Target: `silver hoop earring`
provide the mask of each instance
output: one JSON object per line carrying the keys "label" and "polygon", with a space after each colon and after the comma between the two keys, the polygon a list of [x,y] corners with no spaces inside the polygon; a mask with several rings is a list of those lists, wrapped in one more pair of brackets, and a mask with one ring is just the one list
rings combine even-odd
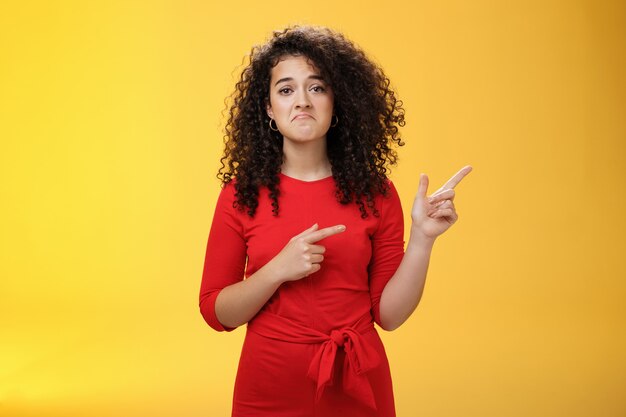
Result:
{"label": "silver hoop earring", "polygon": [[[279,129],[278,129],[276,124],[274,119],[270,118],[269,123],[269,128],[273,131],[279,131]],[[276,127],[271,126],[273,121],[275,126],[276,125]]]}
{"label": "silver hoop earring", "polygon": [[338,116],[334,115],[333,116],[335,119],[334,123],[331,124],[330,127],[336,127],[339,121]]}

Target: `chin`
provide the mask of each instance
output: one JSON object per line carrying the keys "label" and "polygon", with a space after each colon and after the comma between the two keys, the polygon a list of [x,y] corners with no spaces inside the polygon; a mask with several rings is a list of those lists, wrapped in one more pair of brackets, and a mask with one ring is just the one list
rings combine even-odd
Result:
{"label": "chin", "polygon": [[297,137],[295,138],[285,138],[285,142],[286,141],[299,144],[312,143],[320,141],[325,141],[325,137],[320,138],[318,137]]}
{"label": "chin", "polygon": [[314,134],[306,135],[300,134],[298,135],[284,135],[285,140],[290,141],[296,143],[302,143],[311,142],[322,141],[326,139],[326,135],[324,134]]}

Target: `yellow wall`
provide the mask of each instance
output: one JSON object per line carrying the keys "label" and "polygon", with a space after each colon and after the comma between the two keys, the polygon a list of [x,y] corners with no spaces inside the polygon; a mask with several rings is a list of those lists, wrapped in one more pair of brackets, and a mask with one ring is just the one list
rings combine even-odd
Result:
{"label": "yellow wall", "polygon": [[400,150],[401,165],[392,173],[408,213],[420,172],[426,172],[437,187],[465,163],[476,168],[457,189],[460,220],[436,245],[424,298],[416,314],[399,331],[383,334],[393,370],[398,416],[626,416],[626,269],[624,265],[626,148],[626,7],[623,1],[465,1],[261,2],[249,0],[213,5],[209,2],[97,1],[5,1],[0,8],[0,416],[227,416],[243,330],[221,335],[210,330],[199,315],[197,300],[206,239],[219,186],[215,176],[220,152],[223,98],[233,89],[234,72],[252,44],[262,42],[272,29],[297,22],[327,25],[343,31],[383,65],[405,103],[408,124],[402,133],[408,145]]}

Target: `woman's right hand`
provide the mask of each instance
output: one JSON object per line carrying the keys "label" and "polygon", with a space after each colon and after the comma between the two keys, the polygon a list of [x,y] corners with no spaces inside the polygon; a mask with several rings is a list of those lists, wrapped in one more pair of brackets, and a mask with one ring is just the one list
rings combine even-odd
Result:
{"label": "woman's right hand", "polygon": [[323,239],[336,234],[344,232],[347,228],[343,225],[336,225],[318,230],[318,223],[290,239],[287,245],[266,265],[279,283],[298,280],[303,278],[320,270],[324,257],[325,247],[314,243]]}
{"label": "woman's right hand", "polygon": [[259,312],[283,282],[298,280],[320,270],[323,259],[324,247],[315,243],[325,238],[345,231],[345,226],[338,225],[318,230],[318,225],[316,224],[308,229],[293,237],[279,253],[266,264],[247,279],[232,284],[224,288],[219,292],[215,302],[215,312],[217,320],[225,327],[234,328],[248,322]]}

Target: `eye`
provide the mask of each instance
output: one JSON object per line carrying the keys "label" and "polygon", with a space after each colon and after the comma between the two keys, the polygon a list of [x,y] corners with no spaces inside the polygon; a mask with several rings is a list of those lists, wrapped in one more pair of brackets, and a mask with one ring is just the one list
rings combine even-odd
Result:
{"label": "eye", "polygon": [[316,85],[311,88],[312,91],[317,92],[324,92],[326,91],[324,87],[322,86]]}
{"label": "eye", "polygon": [[292,91],[291,88],[287,87],[285,87],[278,90],[279,94],[285,95],[290,93]]}

